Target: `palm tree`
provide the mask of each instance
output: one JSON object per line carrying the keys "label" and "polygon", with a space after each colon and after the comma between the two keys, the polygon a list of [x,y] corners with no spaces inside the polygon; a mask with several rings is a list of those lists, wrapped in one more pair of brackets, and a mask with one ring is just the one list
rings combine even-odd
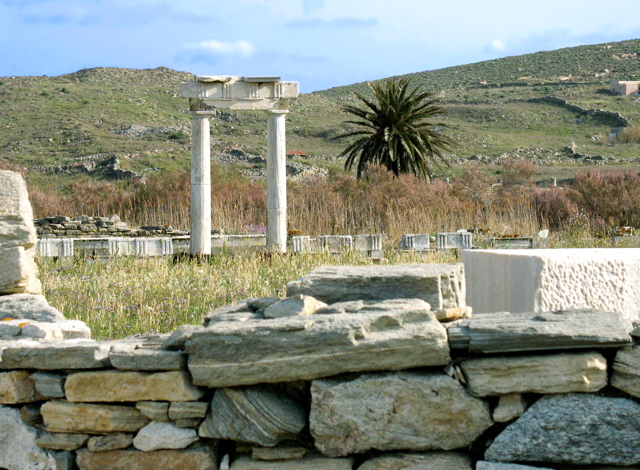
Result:
{"label": "palm tree", "polygon": [[443,152],[450,150],[455,145],[448,137],[437,131],[435,127],[447,127],[443,124],[430,122],[431,117],[447,113],[443,108],[435,104],[439,100],[428,92],[419,92],[419,87],[409,90],[410,80],[393,78],[379,83],[367,82],[374,95],[374,99],[369,99],[362,95],[354,92],[355,96],[366,105],[365,109],[350,105],[343,106],[345,111],[359,118],[359,120],[346,120],[344,124],[357,125],[358,129],[344,133],[336,138],[359,136],[359,138],[345,149],[339,156],[346,156],[345,169],[350,171],[357,161],[357,178],[361,179],[367,164],[383,165],[396,176],[402,173],[411,173],[428,181],[431,177],[434,164],[441,171],[441,163],[449,165]]}

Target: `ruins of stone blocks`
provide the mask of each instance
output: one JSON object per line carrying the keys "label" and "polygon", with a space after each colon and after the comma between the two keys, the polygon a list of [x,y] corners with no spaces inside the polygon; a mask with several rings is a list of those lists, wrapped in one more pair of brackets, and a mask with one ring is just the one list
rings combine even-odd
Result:
{"label": "ruins of stone blocks", "polygon": [[553,312],[472,314],[466,300],[465,274],[462,264],[437,265],[340,267],[319,268],[287,286],[287,300],[272,298],[250,299],[209,312],[205,326],[183,326],[171,334],[106,342],[79,337],[29,335],[30,331],[61,330],[65,318],[37,294],[0,294],[0,312],[17,318],[0,336],[0,467],[11,469],[88,470],[151,468],[186,468],[196,470],[380,470],[412,468],[459,470],[581,469],[597,466],[640,466],[640,403],[640,351],[632,324],[618,312],[583,309]]}

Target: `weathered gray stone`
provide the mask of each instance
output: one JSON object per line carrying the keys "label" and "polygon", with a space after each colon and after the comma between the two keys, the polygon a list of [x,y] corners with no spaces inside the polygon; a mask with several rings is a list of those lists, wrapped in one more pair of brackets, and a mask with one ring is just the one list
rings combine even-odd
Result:
{"label": "weathered gray stone", "polygon": [[371,449],[384,450],[450,450],[464,448],[468,446],[493,424],[488,405],[483,400],[472,397],[457,380],[443,374],[404,371],[393,373],[364,374],[355,377],[322,379],[314,381],[311,388],[312,402],[310,417],[310,429],[317,448],[324,454],[332,457],[364,452]]}
{"label": "weathered gray stone", "polygon": [[187,358],[183,351],[172,351],[161,349],[148,349],[134,349],[130,351],[125,351],[121,349],[111,351],[109,355],[109,359],[113,367],[122,370],[145,371],[182,370],[186,368]]}
{"label": "weathered gray stone", "polygon": [[607,360],[599,353],[593,352],[523,356],[511,356],[489,357],[463,361],[460,365],[466,379],[468,389],[473,396],[496,396],[514,393],[534,393],[547,394],[577,392],[595,392],[607,385]]}
{"label": "weathered gray stone", "polygon": [[299,403],[283,390],[263,386],[261,387],[250,387],[228,388],[216,390],[211,405],[210,412],[200,427],[199,432],[200,436],[221,439],[226,439],[259,444],[265,446],[273,446],[284,440],[297,437],[306,425],[307,419],[305,411]]}
{"label": "weathered gray stone", "polygon": [[61,322],[65,320],[64,316],[56,309],[50,306],[43,295],[26,294],[0,295],[0,319],[8,318],[21,319],[25,319],[40,322]]}
{"label": "weathered gray stone", "polygon": [[147,452],[164,449],[183,449],[187,447],[198,440],[198,434],[194,429],[180,428],[168,422],[152,422],[139,430],[133,441],[134,446],[139,450]]}
{"label": "weathered gray stone", "polygon": [[245,299],[235,304],[230,304],[219,307],[205,314],[203,326],[207,327],[209,323],[213,323],[217,322],[216,317],[221,316],[226,316],[230,314],[243,313],[247,313],[252,314],[256,311],[248,305],[249,303],[256,299],[251,298]]}
{"label": "weathered gray stone", "polygon": [[0,264],[3,268],[0,271],[0,295],[13,294],[42,294],[42,287],[38,277],[38,269],[34,259],[34,248],[26,250],[23,246],[6,247],[0,246]]}
{"label": "weathered gray stone", "polygon": [[359,467],[359,470],[473,470],[471,459],[467,455],[455,452],[430,452],[426,453],[407,453],[386,455],[368,460]]}
{"label": "weathered gray stone", "polygon": [[247,299],[247,304],[250,309],[256,312],[260,312],[267,308],[271,305],[275,303],[280,301],[281,299],[277,297],[263,297],[261,298],[253,298]]}
{"label": "weathered gray stone", "polygon": [[135,450],[116,450],[100,452],[93,452],[83,449],[77,451],[77,464],[80,470],[148,470],[171,469],[206,470],[216,470],[217,458],[216,451],[210,446],[199,446],[188,449],[174,450],[160,450],[152,452],[143,452]]}
{"label": "weathered gray stone", "polygon": [[254,460],[249,457],[243,456],[233,462],[230,468],[232,470],[352,470],[354,458],[330,458],[315,456],[309,456],[299,460],[285,461],[270,461]]}
{"label": "weathered gray stone", "polygon": [[126,449],[133,444],[133,434],[125,433],[112,433],[100,436],[94,436],[89,439],[87,443],[87,448],[92,452],[102,452],[112,450]]}
{"label": "weathered gray stone", "polygon": [[33,382],[35,387],[36,397],[40,399],[64,398],[64,383],[67,375],[53,373],[41,372],[37,372],[30,375],[30,377]]}
{"label": "weathered gray stone", "polygon": [[10,171],[0,170],[0,246],[23,246],[27,248],[34,246],[37,240],[35,228],[33,222],[33,215],[31,206],[28,197],[27,187],[22,177],[19,173]]}
{"label": "weathered gray stone", "polygon": [[149,419],[134,407],[115,405],[104,405],[81,403],[72,403],[62,400],[46,402],[41,408],[42,417],[48,431],[53,432],[59,432],[99,434],[109,432],[135,432],[149,423]]}
{"label": "weathered gray stone", "polygon": [[367,305],[373,303],[372,301],[367,302],[360,300],[355,300],[353,301],[337,302],[317,310],[316,314],[325,314],[348,313],[355,313],[363,309]]}
{"label": "weathered gray stone", "polygon": [[500,396],[498,404],[493,411],[493,421],[502,423],[511,421],[521,416],[524,412],[526,410],[527,404],[521,394],[514,393]]}
{"label": "weathered gray stone", "polygon": [[192,385],[188,371],[149,372],[121,371],[107,370],[106,371],[84,372],[73,373],[68,376],[65,385],[65,393],[68,400],[72,402],[133,402],[149,400],[154,401],[192,401],[197,400],[204,395],[204,391]]}
{"label": "weathered gray stone", "polygon": [[35,401],[35,385],[28,371],[10,371],[0,373],[0,404],[12,404],[29,403]]}
{"label": "weathered gray stone", "polygon": [[270,319],[301,315],[312,315],[319,309],[327,306],[327,304],[307,295],[297,295],[276,302],[264,309],[264,318]]}
{"label": "weathered gray stone", "polygon": [[553,470],[545,467],[536,467],[524,465],[499,463],[493,462],[479,461],[476,465],[476,470]]}
{"label": "weathered gray stone", "polygon": [[445,329],[436,319],[425,302],[415,299],[403,301],[388,301],[369,306],[370,312],[351,314],[319,315],[292,317],[263,321],[258,324],[229,324],[209,327],[193,333],[186,345],[189,367],[195,384],[213,388],[271,382],[288,382],[303,379],[310,379],[347,372],[378,370],[395,370],[423,366],[445,365],[450,361]]}
{"label": "weathered gray stone", "polygon": [[169,409],[169,402],[151,401],[140,401],[136,403],[136,408],[141,411],[141,413],[150,419],[154,421],[169,421],[168,411]]}
{"label": "weathered gray stone", "polygon": [[191,401],[193,402],[172,402],[169,408],[168,415],[171,420],[187,419],[194,418],[204,418],[209,407],[209,403],[205,402]]}
{"label": "weathered gray stone", "polygon": [[75,456],[73,452],[67,451],[50,451],[51,454],[55,461],[55,470],[77,470],[75,463]]}
{"label": "weathered gray stone", "polygon": [[617,352],[613,366],[614,372],[610,383],[615,387],[633,396],[640,398],[640,346],[635,346],[621,349]]}
{"label": "weathered gray stone", "polygon": [[164,350],[180,351],[184,350],[186,341],[192,336],[194,332],[204,330],[204,328],[196,325],[181,325],[163,342],[162,347]]}
{"label": "weathered gray stone", "polygon": [[17,409],[3,406],[0,405],[0,468],[11,469],[9,470],[18,469],[57,470],[55,460],[51,454],[37,446],[36,441],[39,432],[36,428],[27,425],[21,420],[20,413]]}
{"label": "weathered gray stone", "polygon": [[511,424],[496,438],[485,454],[485,460],[501,462],[533,462],[580,465],[610,465],[627,466],[640,464],[640,426],[640,404],[625,398],[614,398],[597,396],[593,394],[546,395],[529,408],[518,420]]}
{"label": "weathered gray stone", "polygon": [[498,353],[505,352],[618,347],[630,344],[631,340],[630,332],[632,328],[631,323],[619,313],[598,311],[589,309],[572,310],[542,313],[519,313],[515,314],[503,313],[474,315],[474,317],[448,329],[450,345],[452,349],[462,349],[474,353]]}
{"label": "weathered gray stone", "polygon": [[11,342],[0,346],[2,357],[0,368],[9,369],[59,370],[70,369],[96,369],[108,367],[109,363],[108,359],[109,345],[89,340],[70,340],[64,342],[25,340]]}
{"label": "weathered gray stone", "polygon": [[424,300],[435,309],[465,307],[465,286],[463,264],[438,264],[375,266],[334,266],[315,268],[306,277],[287,283],[287,297],[302,294],[312,296],[328,304],[353,300],[374,300],[378,301],[392,299],[415,298]]}
{"label": "weathered gray stone", "polygon": [[0,339],[13,339],[16,337],[21,335],[22,331],[21,325],[25,321],[17,320],[10,320],[5,317],[0,323]]}
{"label": "weathered gray stone", "polygon": [[298,460],[303,458],[308,452],[307,448],[302,447],[280,446],[275,447],[254,447],[252,450],[252,459],[255,460],[273,461],[280,460]]}
{"label": "weathered gray stone", "polygon": [[49,323],[29,322],[27,321],[21,329],[21,337],[37,339],[56,340],[62,340],[63,336],[61,330],[58,328],[56,323]]}
{"label": "weathered gray stone", "polygon": [[89,435],[83,434],[55,433],[44,433],[36,439],[36,443],[40,448],[55,450],[65,450],[70,451],[78,449],[86,444],[90,437]]}

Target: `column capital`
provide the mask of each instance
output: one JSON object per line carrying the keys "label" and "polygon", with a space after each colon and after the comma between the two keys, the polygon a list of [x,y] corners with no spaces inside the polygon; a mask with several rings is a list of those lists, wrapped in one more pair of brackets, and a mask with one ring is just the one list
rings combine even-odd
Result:
{"label": "column capital", "polygon": [[268,114],[279,115],[283,115],[289,113],[289,110],[285,109],[269,109],[264,111]]}
{"label": "column capital", "polygon": [[191,116],[195,118],[195,117],[206,118],[213,116],[213,114],[216,112],[212,110],[213,111],[190,111]]}

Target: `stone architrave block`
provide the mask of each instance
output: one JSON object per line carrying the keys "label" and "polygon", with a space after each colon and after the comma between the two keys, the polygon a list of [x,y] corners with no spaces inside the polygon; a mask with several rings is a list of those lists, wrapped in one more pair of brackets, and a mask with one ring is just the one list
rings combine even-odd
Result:
{"label": "stone architrave block", "polygon": [[4,247],[0,246],[0,266],[2,266],[2,270],[0,270],[0,295],[28,293],[26,294],[42,294],[42,287],[38,275],[38,268],[34,260],[34,252],[33,248],[27,249],[21,246]]}
{"label": "stone architrave block", "polygon": [[454,450],[468,447],[493,424],[488,404],[482,400],[471,396],[458,381],[444,374],[406,371],[401,372],[365,374],[356,377],[320,379],[313,381],[311,388],[312,402],[310,414],[310,431],[317,449],[325,455],[332,457],[365,452],[372,449],[384,451],[403,450]]}
{"label": "stone architrave block", "polygon": [[0,372],[0,404],[16,404],[33,402],[36,398],[34,381],[30,377],[30,372],[22,370],[18,371]]}
{"label": "stone architrave block", "polygon": [[187,447],[198,440],[198,434],[194,429],[180,428],[171,423],[165,422],[152,422],[140,429],[133,440],[133,444],[136,449],[147,452],[164,449],[183,449]]}
{"label": "stone architrave block", "polygon": [[630,322],[617,313],[585,309],[539,313],[521,313],[517,314],[503,313],[475,315],[471,318],[448,328],[449,342],[452,349],[467,350],[472,353],[499,353],[525,351],[545,351],[571,349],[588,349],[618,347],[629,345],[632,340],[630,333],[633,328]]}
{"label": "stone architrave block", "polygon": [[445,232],[436,234],[436,245],[438,249],[459,249],[463,250],[472,248],[472,233],[466,232]]}
{"label": "stone architrave block", "polygon": [[114,450],[98,452],[92,452],[86,449],[77,450],[77,463],[79,470],[103,470],[107,469],[120,470],[148,470],[171,469],[206,470],[217,470],[217,452],[210,446],[197,446],[188,449],[172,450],[161,450],[150,452],[144,452],[136,450]]}
{"label": "stone architrave block", "polygon": [[467,290],[467,302],[476,313],[510,312],[514,313],[551,311],[582,308],[589,308],[620,313],[627,318],[633,320],[640,319],[640,267],[640,250],[633,248],[607,248],[603,249],[520,249],[498,250],[464,250],[461,257],[465,267]]}
{"label": "stone architrave block", "polygon": [[352,300],[371,300],[378,301],[401,298],[410,299],[420,299],[430,304],[433,309],[465,307],[465,283],[463,265],[458,264],[450,264],[397,265],[385,266],[332,266],[315,268],[306,277],[287,283],[287,295],[291,296],[300,294],[309,295],[328,304]]}
{"label": "stone architrave block", "polygon": [[110,350],[110,344],[82,339],[80,340],[70,340],[62,342],[25,340],[11,342],[7,345],[0,345],[1,357],[0,368],[5,369],[63,370],[68,369],[97,369],[109,367],[108,355]]}
{"label": "stone architrave block", "polygon": [[284,391],[262,386],[230,388],[216,390],[207,417],[200,427],[199,436],[208,438],[225,439],[253,443],[265,446],[274,446],[283,440],[296,438],[307,424],[307,416],[302,406],[291,396]]}
{"label": "stone architrave block", "polygon": [[55,460],[51,453],[41,448],[36,444],[36,440],[40,432],[39,430],[24,423],[21,418],[19,410],[15,408],[0,406],[0,468],[13,469],[34,469],[53,470],[57,468]]}
{"label": "stone architrave block", "polygon": [[582,467],[592,465],[630,466],[640,464],[640,426],[640,404],[630,399],[598,396],[594,394],[545,395],[534,404],[517,420],[508,426],[495,439],[485,453],[485,460],[508,463],[515,462],[535,462],[555,464],[568,464]]}
{"label": "stone architrave block", "polygon": [[425,302],[413,299],[399,306],[397,301],[383,302],[372,305],[369,313],[300,316],[246,323],[222,323],[195,331],[185,344],[189,358],[189,368],[195,384],[212,388],[313,379],[342,373],[375,370],[400,370],[414,367],[447,365],[450,359],[445,329],[437,320]]}
{"label": "stone architrave block", "polygon": [[28,198],[28,194],[26,185],[22,177],[19,173],[10,171],[0,170],[0,246],[5,248],[20,246],[26,248],[30,248],[35,245],[37,241],[35,228],[33,222],[33,215],[31,205]]}
{"label": "stone architrave block", "polygon": [[422,251],[430,249],[430,234],[404,234],[399,242],[399,246],[400,250],[409,250]]}
{"label": "stone architrave block", "polygon": [[67,378],[65,385],[65,392],[67,399],[71,402],[135,402],[148,400],[153,401],[196,401],[204,395],[204,391],[194,386],[187,371],[150,372],[122,371],[106,370],[102,371],[81,372],[70,374]]}
{"label": "stone architrave block", "polygon": [[390,454],[370,459],[364,462],[359,468],[359,470],[473,470],[473,466],[469,456],[458,452],[428,452],[426,453],[412,453]]}
{"label": "stone architrave block", "polygon": [[0,319],[10,318],[17,319],[24,319],[39,322],[60,322],[65,321],[64,316],[56,309],[50,306],[43,295],[26,294],[0,295]]}
{"label": "stone architrave block", "polygon": [[47,431],[53,432],[98,434],[114,432],[136,432],[149,423],[150,420],[134,407],[118,405],[104,405],[84,403],[73,403],[62,400],[44,402],[41,408],[41,412]]}
{"label": "stone architrave block", "polygon": [[636,345],[635,346],[621,349],[617,351],[613,366],[614,372],[611,381],[611,385],[635,397],[640,398],[640,347]]}
{"label": "stone architrave block", "polygon": [[230,468],[232,470],[352,470],[354,461],[354,458],[329,458],[317,456],[308,456],[300,460],[278,461],[271,461],[255,460],[246,456],[242,456],[233,462]]}
{"label": "stone architrave block", "polygon": [[471,359],[463,361],[460,366],[467,382],[467,388],[472,395],[480,397],[505,395],[515,393],[528,393],[551,394],[575,392],[596,392],[606,386],[608,382],[606,359],[599,352],[586,352],[584,353],[569,353],[527,356],[506,356]]}

